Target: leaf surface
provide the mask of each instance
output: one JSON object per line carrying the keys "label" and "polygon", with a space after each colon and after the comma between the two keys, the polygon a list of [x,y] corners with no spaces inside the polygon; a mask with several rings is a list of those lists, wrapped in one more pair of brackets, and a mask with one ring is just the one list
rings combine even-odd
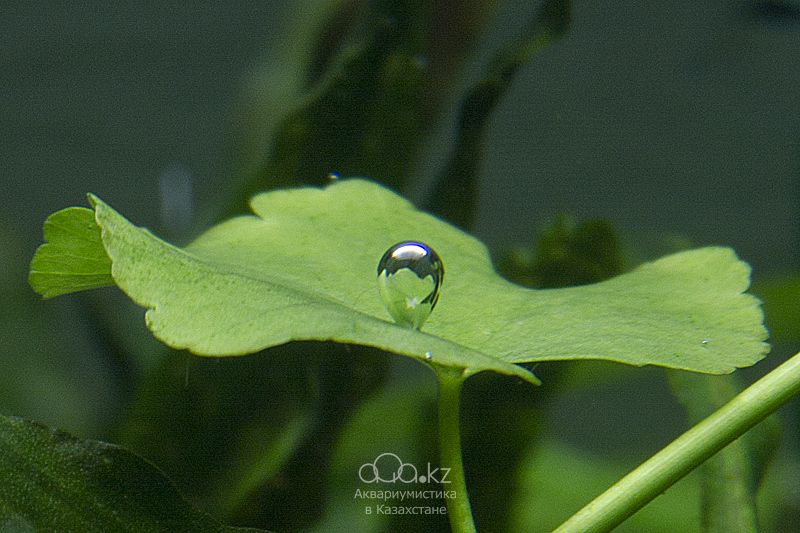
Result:
{"label": "leaf surface", "polygon": [[[324,340],[373,346],[419,359],[464,369],[469,373],[491,370],[536,382],[536,378],[515,363],[558,360],[601,359],[636,365],[655,365],[711,373],[725,373],[757,362],[767,352],[760,301],[745,292],[749,285],[749,268],[729,248],[709,247],[675,254],[643,265],[629,273],[592,285],[562,289],[532,290],[513,285],[495,273],[487,249],[478,240],[436,218],[416,210],[409,202],[380,186],[362,179],[341,180],[326,187],[282,190],[256,195],[250,203],[255,216],[241,216],[215,226],[185,248],[174,247],[131,223],[98,198],[90,196],[106,252],[111,259],[113,280],[136,302],[147,309],[147,327],[164,343],[202,355],[221,356],[246,354],[294,340]],[[444,262],[446,272],[439,303],[420,332],[395,325],[377,294],[376,262],[387,248],[402,240],[422,240],[434,248]]]}

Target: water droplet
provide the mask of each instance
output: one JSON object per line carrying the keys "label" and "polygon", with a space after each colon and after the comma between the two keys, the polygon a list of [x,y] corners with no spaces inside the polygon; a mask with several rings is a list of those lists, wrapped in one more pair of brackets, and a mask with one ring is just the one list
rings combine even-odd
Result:
{"label": "water droplet", "polygon": [[378,288],[387,310],[398,324],[419,330],[437,303],[444,274],[444,266],[437,253],[426,244],[415,241],[405,241],[394,245],[385,252],[378,265]]}
{"label": "water droplet", "polygon": [[431,351],[427,351],[425,354],[425,359],[429,361],[430,361],[433,359],[433,355]]}

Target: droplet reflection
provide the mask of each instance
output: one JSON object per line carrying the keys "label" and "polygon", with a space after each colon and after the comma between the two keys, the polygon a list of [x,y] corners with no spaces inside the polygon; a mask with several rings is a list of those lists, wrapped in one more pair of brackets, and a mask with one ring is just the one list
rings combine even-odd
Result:
{"label": "droplet reflection", "polygon": [[378,265],[378,288],[387,310],[398,324],[419,330],[437,303],[444,274],[443,264],[437,253],[426,244],[415,241],[405,241],[394,245],[385,252]]}

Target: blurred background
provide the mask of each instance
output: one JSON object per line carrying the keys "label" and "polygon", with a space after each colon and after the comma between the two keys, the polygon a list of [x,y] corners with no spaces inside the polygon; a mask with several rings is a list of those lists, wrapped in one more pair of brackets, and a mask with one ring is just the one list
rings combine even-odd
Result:
{"label": "blurred background", "polygon": [[[513,280],[539,287],[595,281],[582,276],[547,283],[547,241],[562,253],[574,235],[597,245],[579,260],[600,265],[597,280],[683,246],[729,245],[754,268],[754,290],[763,297],[775,348],[765,361],[738,374],[741,387],[800,349],[800,33],[800,3],[788,1],[572,2],[475,1],[399,2],[343,0],[231,1],[195,5],[169,0],[160,2],[5,2],[0,11],[0,178],[7,199],[0,213],[0,413],[28,417],[82,436],[120,442],[157,462],[195,503],[227,522],[287,530],[446,531],[441,521],[424,525],[364,517],[352,499],[357,467],[385,448],[423,461],[435,459],[435,383],[430,373],[415,362],[363,350],[301,343],[233,361],[201,360],[165,349],[149,336],[139,311],[113,288],[41,302],[25,281],[46,215],[97,194],[133,221],[176,243],[184,243],[221,218],[242,210],[246,197],[258,190],[303,183],[324,183],[328,172],[370,176],[473,232],[490,247],[500,268]],[[465,449],[477,520],[506,532],[554,524],[681,432],[688,422],[661,369],[587,365],[540,365],[541,391],[502,377],[477,376],[465,391]],[[800,514],[797,400],[771,423],[776,451],[759,493],[766,530],[778,530]],[[689,480],[632,530],[692,531],[698,527],[697,480]],[[568,471],[581,487],[563,487]],[[250,484],[255,464],[269,464]]]}

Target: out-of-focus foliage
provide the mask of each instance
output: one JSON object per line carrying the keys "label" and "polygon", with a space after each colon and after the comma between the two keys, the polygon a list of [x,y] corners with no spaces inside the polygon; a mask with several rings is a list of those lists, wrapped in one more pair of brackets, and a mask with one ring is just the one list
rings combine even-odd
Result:
{"label": "out-of-focus foliage", "polygon": [[[312,524],[317,513],[317,502],[323,498],[326,477],[322,475],[338,436],[326,423],[329,418],[345,418],[355,402],[380,383],[382,366],[376,364],[382,358],[366,353],[354,353],[346,346],[331,347],[321,354],[319,345],[314,343],[295,343],[247,357],[219,359],[198,359],[187,354],[175,354],[167,358],[143,385],[123,430],[121,442],[159,464],[176,484],[206,509],[239,523],[267,523],[279,525],[280,529]],[[337,386],[344,378],[362,386],[342,390]]]}
{"label": "out-of-focus foliage", "polygon": [[777,343],[785,342],[800,346],[800,275],[791,274],[788,275],[761,280],[753,287],[754,292],[763,299],[767,326],[771,334],[771,339]]}
{"label": "out-of-focus foliage", "polygon": [[[62,302],[54,306],[40,300],[24,282],[26,276],[24,263],[16,260],[25,254],[17,238],[0,226],[0,294],[5,302],[0,307],[0,400],[7,414],[24,415],[52,425],[60,425],[94,436],[107,434],[106,426],[118,408],[121,398],[107,398],[114,393],[115,377],[109,368],[95,358],[87,357],[95,348],[82,301]],[[66,310],[77,319],[73,324],[62,324],[59,320]]]}
{"label": "out-of-focus foliage", "polygon": [[[728,446],[700,467],[701,489],[701,521],[704,531],[715,532],[745,533],[758,531],[758,522],[755,502],[758,482],[770,457],[777,447],[779,440],[774,420],[770,419],[768,424],[755,428],[746,435]],[[741,390],[733,376],[720,376],[715,379],[707,379],[686,373],[669,373],[670,383],[677,397],[684,406],[691,424],[697,423],[730,400]],[[764,438],[757,439],[757,446],[748,446],[757,434]]]}
{"label": "out-of-focus foliage", "polygon": [[[293,57],[295,65],[306,69],[307,74],[298,78],[284,97],[283,118],[273,126],[274,131],[264,154],[235,200],[238,210],[244,210],[246,200],[256,191],[299,184],[323,184],[330,173],[368,176],[399,190],[407,190],[420,147],[441,113],[440,104],[457,79],[460,66],[470,51],[470,46],[496,8],[496,2],[480,2],[473,0],[456,0],[436,4],[419,0],[327,2],[328,17],[316,21],[321,31],[306,47],[298,47],[292,52],[309,55]],[[329,11],[330,5],[338,9]]]}
{"label": "out-of-focus foliage", "polygon": [[[514,498],[511,531],[526,531],[537,533],[551,531],[582,506],[615,482],[635,465],[621,462],[573,448],[555,441],[538,442],[521,463],[515,480],[516,490]],[[672,533],[676,531],[696,531],[698,527],[698,490],[696,477],[691,475],[673,486],[665,493],[621,525],[617,530],[628,533]]]}
{"label": "out-of-focus foliage", "polygon": [[539,235],[535,249],[519,247],[508,252],[500,259],[498,267],[509,279],[526,286],[540,288],[552,288],[595,283],[621,274],[624,267],[622,248],[614,229],[609,221],[598,219],[585,221],[578,223],[566,215],[561,215]]}
{"label": "out-of-focus foliage", "polygon": [[459,114],[457,137],[448,162],[439,177],[427,207],[434,213],[463,228],[471,228],[477,207],[479,169],[483,158],[485,138],[493,111],[511,86],[519,70],[540,52],[564,36],[568,30],[571,18],[571,2],[567,0],[546,0],[527,24],[519,36],[497,51],[482,78],[465,96]]}
{"label": "out-of-focus foliage", "polygon": [[117,446],[96,441],[80,440],[71,436],[19,418],[0,416],[0,511],[0,528],[4,531],[195,531],[223,532],[248,531],[225,526],[188,504],[159,470],[136,455]]}

